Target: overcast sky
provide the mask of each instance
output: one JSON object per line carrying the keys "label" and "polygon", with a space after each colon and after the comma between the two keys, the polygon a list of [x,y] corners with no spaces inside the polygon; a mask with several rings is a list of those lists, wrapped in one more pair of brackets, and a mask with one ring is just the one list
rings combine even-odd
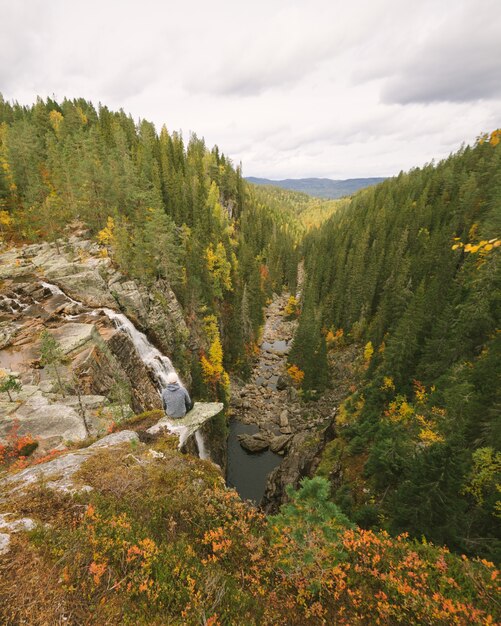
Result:
{"label": "overcast sky", "polygon": [[37,96],[82,97],[154,122],[157,126],[203,136],[210,147],[215,144],[236,163],[242,161],[244,175],[274,178],[317,176],[335,178],[388,176],[445,156],[484,132],[501,126],[501,0],[247,0],[84,0],[0,0],[0,91],[6,99],[30,105]]}

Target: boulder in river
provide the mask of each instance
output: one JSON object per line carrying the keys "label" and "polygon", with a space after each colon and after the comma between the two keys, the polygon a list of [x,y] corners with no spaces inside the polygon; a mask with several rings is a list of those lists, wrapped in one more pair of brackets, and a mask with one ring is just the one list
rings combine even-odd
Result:
{"label": "boulder in river", "polygon": [[257,433],[253,435],[247,434],[238,435],[238,439],[242,448],[249,452],[254,453],[261,452],[269,448],[269,440],[263,433]]}
{"label": "boulder in river", "polygon": [[270,442],[270,450],[275,453],[278,453],[284,450],[291,439],[292,435],[280,435],[272,438]]}

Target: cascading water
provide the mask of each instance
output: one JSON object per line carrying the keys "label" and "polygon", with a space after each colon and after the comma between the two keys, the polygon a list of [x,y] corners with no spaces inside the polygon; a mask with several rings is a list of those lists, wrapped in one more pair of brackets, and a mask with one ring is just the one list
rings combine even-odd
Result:
{"label": "cascading water", "polygon": [[194,434],[198,449],[200,459],[205,460],[210,459],[210,453],[206,445],[202,432],[198,429]]}
{"label": "cascading water", "polygon": [[60,295],[64,297],[72,303],[80,306],[84,306],[83,303],[77,301],[73,299],[64,292],[56,285],[42,281],[39,283],[45,288],[49,289],[52,295],[57,296],[55,295]]}
{"label": "cascading water", "polygon": [[[167,384],[167,378],[168,374],[175,371],[170,359],[164,355],[150,343],[145,334],[139,331],[129,319],[125,315],[108,308],[104,308],[94,310],[94,314],[102,310],[119,330],[127,333],[131,340],[140,358],[148,369],[152,372],[156,383],[159,394],[161,394],[162,390]],[[195,437],[199,453],[200,459],[209,459],[210,455],[201,432],[197,430]],[[73,299],[66,294],[58,286],[45,282],[41,282],[42,286],[50,290],[53,295],[61,295],[73,303],[81,306],[85,306],[81,303]],[[186,427],[179,425],[175,425],[169,430],[179,436],[180,443],[180,447],[185,444],[187,432]],[[70,316],[73,318],[79,316]]]}
{"label": "cascading water", "polygon": [[129,336],[139,356],[148,369],[151,370],[156,380],[160,392],[167,384],[167,378],[168,374],[175,371],[169,358],[165,356],[156,348],[152,345],[144,334],[137,330],[131,321],[124,315],[107,308],[102,308],[103,312],[113,321],[117,329],[125,331]]}

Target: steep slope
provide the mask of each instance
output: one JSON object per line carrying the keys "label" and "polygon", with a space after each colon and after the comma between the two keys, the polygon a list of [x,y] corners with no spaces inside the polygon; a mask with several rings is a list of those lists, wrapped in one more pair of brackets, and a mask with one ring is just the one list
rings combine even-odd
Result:
{"label": "steep slope", "polygon": [[264,178],[246,177],[247,181],[255,185],[270,186],[306,193],[311,196],[327,199],[337,199],[345,196],[349,196],[360,190],[380,183],[386,179],[379,177],[365,178],[357,178],[342,180],[336,180],[325,178],[305,178],[295,179],[273,180]]}
{"label": "steep slope", "polygon": [[[442,548],[355,528],[328,499],[328,484],[319,478],[305,483],[279,515],[268,519],[226,489],[216,466],[176,451],[172,438],[162,438],[152,445],[139,442],[135,433],[125,431],[33,470],[27,470],[1,484],[0,517],[0,621],[7,626],[24,623],[34,626],[65,623],[69,625],[178,624],[245,624],[251,626],[320,626],[324,624],[491,624],[496,622],[497,573],[492,563],[462,559]],[[6,529],[12,534],[8,546],[2,543]],[[47,483],[35,481],[44,470]]]}
{"label": "steep slope", "polygon": [[[289,192],[262,192],[245,184],[228,159],[193,135],[185,148],[182,137],[86,102],[39,100],[32,108],[9,104],[0,99],[1,355],[8,370],[2,380],[2,429],[16,412],[27,421],[38,415],[39,428],[56,427],[59,448],[69,429],[59,428],[55,418],[65,411],[75,439],[84,439],[85,423],[95,438],[116,420],[105,411],[141,411],[159,406],[159,389],[172,362],[192,384],[193,396],[228,400],[229,375],[250,376],[267,302],[284,330],[282,293],[297,291],[298,243],[307,228],[334,213],[328,223],[305,239],[307,280],[302,290],[302,312],[291,352],[294,410],[280,421],[280,395],[272,398],[273,413],[262,424],[294,433],[284,469],[274,480],[273,505],[286,504],[270,519],[227,490],[218,467],[177,450],[178,440],[165,432],[158,410],[124,418],[117,432],[77,451],[57,450],[57,458],[37,458],[35,467],[24,468],[37,443],[18,433],[1,445],[0,526],[0,622],[8,624],[261,624],[314,625],[328,623],[490,624],[497,620],[497,574],[491,562],[460,557],[421,540],[421,534],[474,554],[495,554],[497,368],[498,244],[494,230],[499,220],[499,134],[440,165],[398,177],[349,201],[326,203]],[[257,421],[266,407],[251,386],[249,413]],[[409,529],[418,539],[389,535],[378,528]],[[337,436],[318,460],[317,450],[335,433],[331,422],[337,413]],[[321,460],[317,471],[329,479],[298,480]],[[348,514],[369,531],[355,526],[330,499],[329,488]],[[338,389],[321,392],[331,381],[329,366],[337,369]],[[213,430],[224,436],[226,421],[220,413]],[[337,404],[348,392],[353,394],[336,414]],[[300,488],[284,495],[288,479]],[[219,412],[221,403],[211,403],[210,411]],[[313,220],[304,224],[313,202]]]}
{"label": "steep slope", "polygon": [[172,290],[182,307],[191,340],[178,342],[178,367],[192,375],[194,393],[223,399],[228,391],[226,370],[232,369],[244,375],[249,370],[252,351],[262,322],[262,307],[273,290],[295,282],[297,237],[284,215],[261,206],[247,188],[240,171],[216,147],[209,151],[202,140],[192,135],[186,145],[180,133],[169,133],[164,126],[158,134],[153,124],[141,119],[137,124],[122,111],[113,112],[103,105],[97,109],[84,99],[58,101],[39,99],[31,108],[6,102],[0,97],[0,227],[3,239],[18,242],[53,241],[57,248],[80,224],[105,247],[117,270],[153,293],[159,280]]}
{"label": "steep slope", "polygon": [[414,170],[355,196],[350,205],[305,240],[307,282],[302,315],[290,360],[305,372],[304,390],[321,388],[326,385],[327,352],[343,342],[358,342],[365,347],[366,376],[363,384],[346,403],[338,420],[341,437],[330,449],[323,470],[336,488],[336,500],[352,518],[366,526],[384,526],[394,531],[408,531],[474,553],[499,554],[499,482],[501,421],[499,417],[501,347],[499,333],[500,312],[501,150],[498,131],[435,166]]}

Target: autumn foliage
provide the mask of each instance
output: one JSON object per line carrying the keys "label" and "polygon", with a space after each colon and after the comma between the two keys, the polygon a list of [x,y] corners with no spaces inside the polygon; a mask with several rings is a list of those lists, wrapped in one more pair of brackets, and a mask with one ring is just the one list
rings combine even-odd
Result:
{"label": "autumn foliage", "polygon": [[304,377],[304,373],[298,366],[293,364],[288,367],[287,370],[288,373],[293,382],[296,386],[300,386],[303,381]]}
{"label": "autumn foliage", "polygon": [[[299,491],[289,493],[290,501],[278,515],[269,518],[240,500],[234,491],[226,489],[219,473],[212,465],[162,447],[164,458],[148,460],[146,450],[135,450],[133,455],[126,449],[102,452],[81,470],[81,478],[94,489],[83,497],[58,496],[58,504],[47,507],[44,490],[22,504],[23,510],[50,522],[31,535],[31,545],[59,574],[59,591],[65,597],[51,607],[46,623],[57,623],[64,606],[72,606],[70,624],[227,624],[303,626],[329,624],[495,624],[495,600],[498,589],[497,572],[491,562],[461,558],[433,545],[410,540],[404,535],[394,538],[383,532],[364,531],[352,525],[329,499],[328,482],[322,479],[305,480]],[[15,596],[15,585],[7,602],[1,603],[0,615],[8,624],[26,617],[28,609]],[[42,604],[48,589],[41,585],[37,593],[32,588],[30,611]],[[0,561],[0,597],[5,600],[5,589]],[[5,566],[21,567],[15,560]]]}
{"label": "autumn foliage", "polygon": [[229,377],[223,366],[223,350],[222,346],[216,318],[215,316],[209,316],[205,318],[205,329],[210,346],[207,354],[202,353],[200,358],[203,380],[212,392],[213,397],[218,398],[223,400],[227,399],[230,384]]}
{"label": "autumn foliage", "polygon": [[38,441],[29,434],[23,435],[19,434],[20,425],[18,421],[13,421],[12,425],[9,430],[5,439],[5,443],[0,443],[0,467],[2,466],[11,468],[16,467],[21,467],[26,463],[29,456],[38,446]]}

